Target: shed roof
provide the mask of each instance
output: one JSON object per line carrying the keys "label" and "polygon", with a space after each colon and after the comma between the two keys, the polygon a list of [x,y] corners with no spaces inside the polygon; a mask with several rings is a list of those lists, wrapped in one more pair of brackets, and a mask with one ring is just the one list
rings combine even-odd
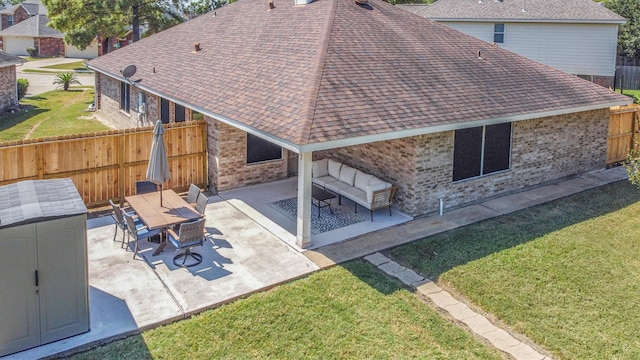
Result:
{"label": "shed roof", "polygon": [[[129,64],[137,65],[137,72],[131,79],[135,86],[199,111],[250,132],[272,139],[283,146],[296,150],[314,150],[472,126],[484,122],[503,122],[601,108],[629,103],[629,98],[469,36],[427,19],[407,12],[380,0],[369,0],[369,5],[359,5],[349,0],[319,0],[303,6],[295,6],[293,0],[275,2],[275,9],[268,10],[267,1],[241,0],[90,61],[88,67],[124,81],[120,72]],[[200,43],[201,51],[194,51],[194,43]]]}
{"label": "shed roof", "polygon": [[403,9],[434,20],[465,21],[497,20],[549,22],[553,21],[581,23],[616,23],[620,24],[626,21],[623,17],[608,9],[601,4],[590,0],[439,0],[430,5],[398,5]]}
{"label": "shed roof", "polygon": [[87,209],[71,179],[64,179],[38,180],[29,180],[3,186],[0,186],[0,228],[8,227],[88,213]]}

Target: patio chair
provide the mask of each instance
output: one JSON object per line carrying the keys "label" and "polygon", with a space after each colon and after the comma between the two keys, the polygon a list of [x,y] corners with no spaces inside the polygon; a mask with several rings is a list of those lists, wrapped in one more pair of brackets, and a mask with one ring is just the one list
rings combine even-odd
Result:
{"label": "patio chair", "polygon": [[200,193],[197,198],[196,203],[195,209],[201,214],[205,214],[206,206],[208,202],[208,198],[204,193]]}
{"label": "patio chair", "polygon": [[157,185],[154,183],[150,181],[146,180],[142,180],[140,181],[136,181],[136,194],[141,194],[158,191],[157,190]]}
{"label": "patio chair", "polygon": [[[125,219],[127,224],[127,228],[129,235],[133,237],[135,242],[135,245],[133,257],[135,259],[138,249],[140,240],[145,239],[149,240],[152,237],[156,235],[160,235],[162,230],[158,229],[151,230],[145,225],[137,226],[134,219],[127,213],[123,213]],[[129,239],[127,242],[127,249],[129,246]]]}
{"label": "patio chair", "polygon": [[197,200],[198,197],[201,191],[199,187],[198,186],[194,184],[190,184],[189,190],[185,200],[186,200],[187,203],[192,204],[196,204]]}
{"label": "patio chair", "polygon": [[[202,262],[202,255],[191,251],[191,248],[203,245],[205,237],[205,232],[204,228],[205,224],[205,219],[200,219],[195,221],[181,224],[177,233],[172,229],[167,229],[167,240],[179,250],[184,249],[184,251],[174,257],[173,260],[174,265],[181,267],[190,267],[198,265]],[[185,262],[190,258],[194,260],[194,261],[190,263]],[[182,264],[178,263],[178,259],[182,259]]]}
{"label": "patio chair", "polygon": [[111,215],[114,220],[115,224],[114,236],[113,241],[116,241],[117,232],[119,227],[122,231],[123,235],[121,245],[124,245],[125,236],[127,231],[127,224],[123,216],[123,213],[127,213],[129,216],[133,217],[136,227],[144,225],[139,219],[133,210],[131,210],[128,208],[122,208],[114,203],[110,198],[109,201],[113,211]]}

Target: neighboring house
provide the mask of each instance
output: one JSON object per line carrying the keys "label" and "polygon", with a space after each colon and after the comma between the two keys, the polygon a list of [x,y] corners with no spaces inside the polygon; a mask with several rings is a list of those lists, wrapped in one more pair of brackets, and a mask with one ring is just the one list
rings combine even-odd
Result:
{"label": "neighboring house", "polygon": [[23,60],[15,55],[9,54],[0,50],[0,112],[4,112],[12,102],[18,100],[17,89],[17,83],[16,66],[22,64]]}
{"label": "neighboring house", "polygon": [[589,0],[439,0],[430,5],[397,5],[401,8],[429,19],[434,20],[482,40],[492,43],[526,57],[608,87],[612,87],[616,65],[616,58],[618,26],[625,23],[625,19],[600,4]]}
{"label": "neighboring house", "polygon": [[209,190],[218,191],[287,178],[293,171],[298,177],[298,211],[297,244],[303,248],[310,245],[312,159],[332,158],[398,186],[394,207],[414,217],[438,211],[441,198],[445,209],[605,167],[610,106],[629,104],[630,99],[607,89],[405,11],[380,0],[359,4],[349,0],[324,0],[296,5],[293,0],[276,2],[270,11],[267,1],[242,0],[87,62],[96,73],[96,106],[102,116],[134,126],[181,121],[203,116],[208,124]]}
{"label": "neighboring house", "polygon": [[63,56],[81,58],[95,58],[98,54],[98,46],[96,42],[83,51],[64,42],[64,34],[47,26],[49,21],[47,17],[47,10],[40,0],[28,0],[14,6],[0,11],[0,17],[2,21],[2,29],[0,33],[0,48],[11,54],[23,56],[29,55],[27,48],[36,48],[38,56],[47,57]]}

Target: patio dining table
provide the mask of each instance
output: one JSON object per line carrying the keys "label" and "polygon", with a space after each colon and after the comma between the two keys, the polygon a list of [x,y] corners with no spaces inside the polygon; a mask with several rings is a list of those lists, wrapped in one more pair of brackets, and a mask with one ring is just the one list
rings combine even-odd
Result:
{"label": "patio dining table", "polygon": [[[198,212],[173,190],[164,190],[162,193],[162,207],[160,204],[160,191],[128,196],[125,199],[145,225],[150,229],[165,229],[175,225],[199,219],[204,216]],[[162,240],[160,246],[154,251],[153,256],[157,255],[163,250],[166,245],[166,240]]]}

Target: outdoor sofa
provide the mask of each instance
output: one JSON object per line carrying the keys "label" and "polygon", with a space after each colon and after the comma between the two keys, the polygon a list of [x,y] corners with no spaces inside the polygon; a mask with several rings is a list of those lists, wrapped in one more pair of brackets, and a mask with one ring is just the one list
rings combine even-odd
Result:
{"label": "outdoor sofa", "polygon": [[326,158],[312,162],[312,179],[313,183],[337,194],[339,198],[339,204],[341,204],[341,198],[345,197],[355,202],[355,212],[357,212],[357,206],[360,205],[371,211],[371,219],[373,222],[373,211],[382,208],[388,208],[391,217],[391,206],[396,189],[393,185],[374,176],[334,160]]}

